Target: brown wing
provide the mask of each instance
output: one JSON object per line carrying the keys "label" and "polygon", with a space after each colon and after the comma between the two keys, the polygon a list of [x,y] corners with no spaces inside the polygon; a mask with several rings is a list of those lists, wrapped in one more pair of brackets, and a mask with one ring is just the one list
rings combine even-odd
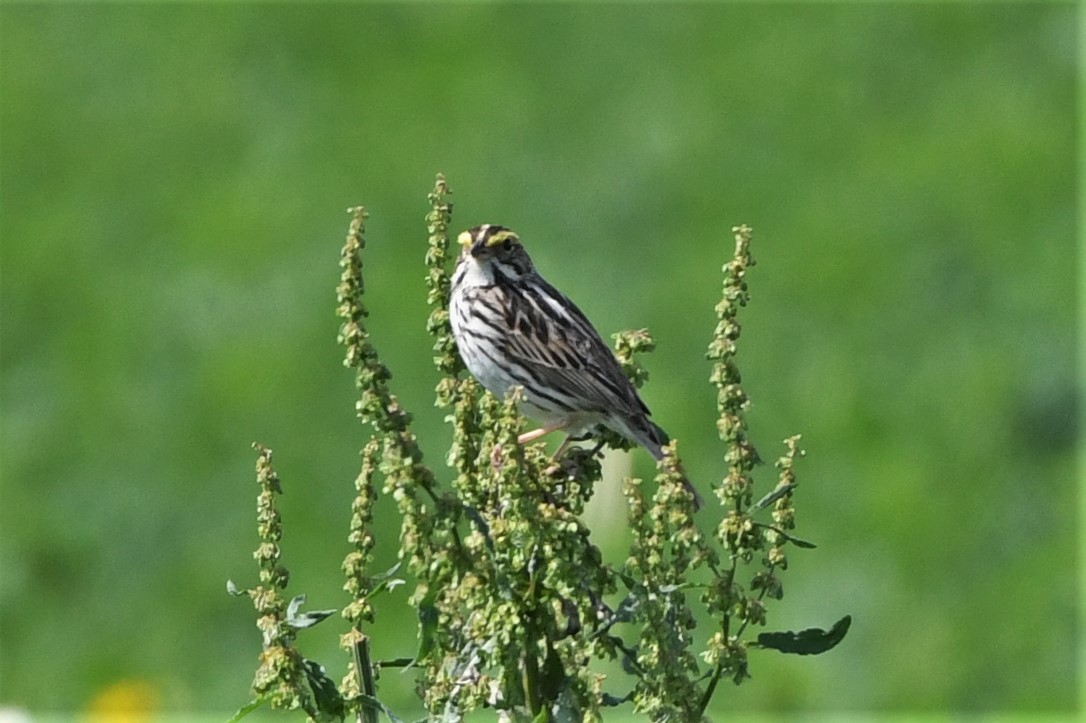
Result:
{"label": "brown wing", "polygon": [[614,355],[582,312],[567,298],[536,275],[532,283],[521,282],[520,294],[511,294],[507,320],[512,331],[507,340],[507,352],[512,359],[524,367],[543,385],[564,397],[572,408],[585,411],[604,412],[630,417],[648,415],[649,411],[623,372]]}

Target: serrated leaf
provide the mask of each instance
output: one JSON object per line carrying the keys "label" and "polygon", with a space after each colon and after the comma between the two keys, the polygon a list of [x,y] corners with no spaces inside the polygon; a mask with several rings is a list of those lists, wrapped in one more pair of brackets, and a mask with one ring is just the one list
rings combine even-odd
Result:
{"label": "serrated leaf", "polygon": [[262,697],[238,709],[234,716],[229,719],[227,723],[235,723],[262,706],[269,700],[265,697]]}
{"label": "serrated leaf", "polygon": [[835,647],[845,636],[851,624],[851,616],[847,615],[840,620],[828,631],[817,628],[806,629],[798,633],[792,632],[762,633],[758,635],[757,643],[760,647],[772,649],[791,654],[810,655],[823,653]]}

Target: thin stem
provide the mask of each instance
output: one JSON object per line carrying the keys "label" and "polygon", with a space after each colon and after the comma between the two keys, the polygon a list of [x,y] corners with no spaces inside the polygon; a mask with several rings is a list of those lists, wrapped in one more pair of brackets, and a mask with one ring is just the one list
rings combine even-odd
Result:
{"label": "thin stem", "polygon": [[526,700],[533,718],[538,715],[542,708],[539,689],[540,675],[537,654],[537,643],[534,639],[534,626],[529,625],[527,631],[526,650],[524,654],[524,685]]}
{"label": "thin stem", "polygon": [[715,691],[715,689],[723,673],[723,662],[719,662],[716,667],[709,684],[698,707],[698,719],[703,718],[707,708]]}
{"label": "thin stem", "polygon": [[[376,697],[376,690],[370,653],[368,636],[359,632],[359,636],[353,646],[354,659],[361,692],[372,699]],[[369,703],[364,701],[359,707],[358,718],[358,723],[378,723],[378,713]]]}
{"label": "thin stem", "polygon": [[[699,705],[698,710],[699,717],[703,717],[723,673],[726,659],[722,659],[717,665]],[[721,629],[726,643],[729,638],[730,622],[731,616],[725,613],[721,623]],[[737,568],[736,558],[732,556],[727,576],[730,586],[733,582]]]}

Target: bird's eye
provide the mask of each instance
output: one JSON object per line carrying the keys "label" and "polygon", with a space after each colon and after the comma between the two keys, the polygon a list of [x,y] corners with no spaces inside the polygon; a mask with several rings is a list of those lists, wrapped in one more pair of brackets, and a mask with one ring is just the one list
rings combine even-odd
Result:
{"label": "bird's eye", "polygon": [[508,251],[512,248],[512,243],[511,239],[506,239],[502,244],[502,248],[504,251]]}

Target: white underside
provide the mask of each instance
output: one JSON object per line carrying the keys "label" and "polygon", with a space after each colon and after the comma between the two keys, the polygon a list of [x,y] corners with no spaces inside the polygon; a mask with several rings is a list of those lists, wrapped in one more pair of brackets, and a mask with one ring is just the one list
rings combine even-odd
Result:
{"label": "white underside", "polygon": [[[489,286],[495,282],[488,266],[471,261],[458,270],[458,278],[454,279],[454,287],[450,305],[450,322],[460,345],[461,356],[471,374],[490,392],[503,399],[514,385],[519,385],[518,381],[500,366],[492,363],[479,351],[475,349],[472,337],[460,334],[459,326],[460,316],[456,307],[461,300],[459,291],[480,286]],[[525,388],[525,396],[519,407],[521,413],[545,427],[557,427],[572,436],[580,436],[602,425],[627,438],[644,443],[635,432],[624,424],[622,420],[595,412],[569,412],[563,409],[548,408],[548,399],[532,399]]]}

